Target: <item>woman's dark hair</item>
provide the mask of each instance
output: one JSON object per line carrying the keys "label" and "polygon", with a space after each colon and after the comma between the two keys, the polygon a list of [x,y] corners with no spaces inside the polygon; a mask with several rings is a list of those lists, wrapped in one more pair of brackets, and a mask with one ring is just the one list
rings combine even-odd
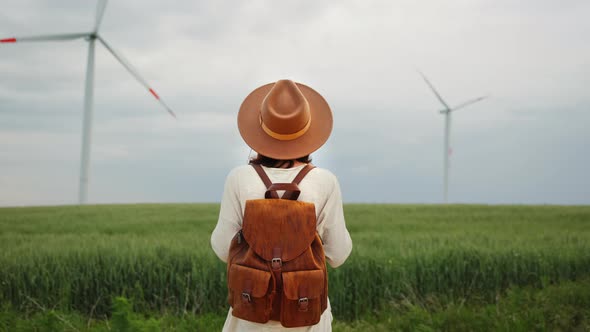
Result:
{"label": "woman's dark hair", "polygon": [[285,168],[290,168],[294,166],[295,160],[304,163],[310,163],[311,159],[309,155],[295,159],[291,160],[281,160],[268,157],[264,155],[258,154],[256,157],[251,159],[250,162],[252,164],[258,164],[267,167],[277,168],[281,168],[286,165],[288,166]]}

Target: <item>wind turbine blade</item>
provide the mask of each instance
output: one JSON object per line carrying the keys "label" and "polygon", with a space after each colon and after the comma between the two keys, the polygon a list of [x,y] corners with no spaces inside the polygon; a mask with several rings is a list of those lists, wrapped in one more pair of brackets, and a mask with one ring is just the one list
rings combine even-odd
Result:
{"label": "wind turbine blade", "polygon": [[175,114],[163,101],[155,91],[149,85],[141,76],[136,69],[134,69],[132,65],[119,54],[101,37],[97,35],[97,38],[103,45],[127,70],[132,76],[150,92],[168,112],[172,116],[176,118]]}
{"label": "wind turbine blade", "polygon": [[489,97],[487,96],[480,96],[482,97],[475,98],[467,101],[458,105],[451,109],[451,111],[455,111],[461,108],[463,108],[467,106],[485,99]]}
{"label": "wind turbine blade", "polygon": [[423,79],[427,84],[438,99],[448,111],[450,108],[437,91],[428,79],[420,70],[416,69]]}
{"label": "wind turbine blade", "polygon": [[107,0],[98,0],[97,7],[95,23],[94,32],[96,33],[98,30],[102,21],[102,20],[107,3]]}
{"label": "wind turbine blade", "polygon": [[0,39],[0,43],[6,43],[27,42],[50,41],[65,41],[78,39],[86,37],[90,35],[90,33],[72,33],[68,34],[64,34],[46,35],[37,36],[17,37],[2,39]]}

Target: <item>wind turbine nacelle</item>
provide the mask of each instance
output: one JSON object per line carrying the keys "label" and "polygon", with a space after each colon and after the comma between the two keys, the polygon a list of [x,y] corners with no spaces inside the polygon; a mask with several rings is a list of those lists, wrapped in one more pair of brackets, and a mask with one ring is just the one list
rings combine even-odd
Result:
{"label": "wind turbine nacelle", "polygon": [[97,39],[98,36],[97,33],[90,33],[84,38],[87,42],[88,41],[92,40]]}
{"label": "wind turbine nacelle", "polygon": [[439,110],[440,115],[441,114],[445,114],[450,112],[450,110],[446,109],[442,109],[444,110]]}

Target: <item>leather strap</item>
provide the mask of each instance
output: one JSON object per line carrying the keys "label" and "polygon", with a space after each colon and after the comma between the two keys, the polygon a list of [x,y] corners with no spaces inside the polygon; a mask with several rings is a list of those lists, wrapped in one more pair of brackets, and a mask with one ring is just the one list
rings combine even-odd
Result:
{"label": "leather strap", "polygon": [[[264,171],[261,165],[257,164],[250,164],[256,171],[263,182],[267,189],[272,185],[272,182],[268,176]],[[270,193],[272,199],[273,198],[278,199],[279,198],[277,193],[275,192],[277,191],[274,191]]]}
{"label": "leather strap", "polygon": [[299,184],[302,180],[315,166],[310,164],[307,164],[296,176],[292,182],[292,184],[296,185],[298,190],[294,191],[286,191],[283,195],[283,199],[297,200],[300,194],[300,191],[298,187]]}
{"label": "leather strap", "polygon": [[298,311],[303,312],[307,312],[309,308],[308,288],[307,285],[300,285],[298,291],[298,297],[299,295],[298,304]]}
{"label": "leather strap", "polygon": [[253,284],[252,280],[248,279],[244,281],[244,283],[243,290],[241,299],[243,304],[250,304],[252,300],[251,297],[252,290],[253,288]]}
{"label": "leather strap", "polygon": [[286,191],[281,198],[286,199],[297,200],[301,192],[299,188],[296,184],[292,183],[273,183],[267,190],[265,194],[265,198],[271,198],[272,193],[275,193],[280,190]]}
{"label": "leather strap", "polygon": [[311,164],[307,164],[297,175],[292,182],[293,183],[299,185],[301,181],[315,166]]}
{"label": "leather strap", "polygon": [[304,166],[291,183],[275,183],[274,185],[268,176],[263,169],[261,165],[257,164],[251,164],[258,174],[261,179],[265,185],[267,189],[265,193],[265,198],[279,199],[277,192],[279,190],[284,190],[285,192],[281,198],[284,199],[297,200],[301,192],[298,185],[302,180],[315,166],[308,164]]}
{"label": "leather strap", "polygon": [[278,247],[274,247],[276,248],[273,248],[273,258],[271,262],[272,269],[275,270],[281,270],[282,266],[282,248]]}

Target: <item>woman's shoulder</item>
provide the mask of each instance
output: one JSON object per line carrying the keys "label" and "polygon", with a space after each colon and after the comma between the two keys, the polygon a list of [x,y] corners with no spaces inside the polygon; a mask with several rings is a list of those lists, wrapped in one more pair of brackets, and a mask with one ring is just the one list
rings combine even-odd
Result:
{"label": "woman's shoulder", "polygon": [[239,165],[230,170],[228,177],[231,176],[235,176],[254,171],[253,167],[250,165]]}
{"label": "woman's shoulder", "polygon": [[310,171],[309,175],[314,175],[312,176],[325,180],[323,181],[332,182],[337,182],[337,178],[330,170],[316,166],[312,171]]}
{"label": "woman's shoulder", "polygon": [[[226,183],[237,184],[239,181],[239,179],[247,178],[254,175],[256,171],[249,165],[240,165],[230,170],[226,177]],[[254,174],[250,174],[250,173],[254,173]]]}

